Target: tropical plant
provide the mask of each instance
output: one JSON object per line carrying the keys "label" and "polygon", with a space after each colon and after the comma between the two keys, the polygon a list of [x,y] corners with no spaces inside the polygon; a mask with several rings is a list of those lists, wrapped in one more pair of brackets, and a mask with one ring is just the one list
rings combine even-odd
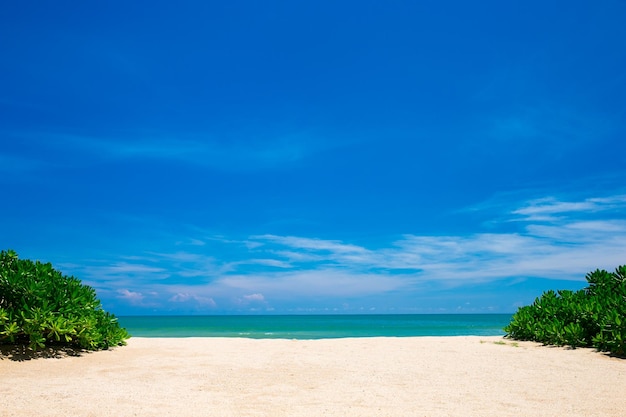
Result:
{"label": "tropical plant", "polygon": [[532,305],[519,308],[508,325],[504,328],[508,338],[535,341],[550,345],[578,347],[591,347],[620,356],[626,356],[626,265],[618,267],[612,274],[604,270],[597,270],[585,275],[589,286],[576,292],[564,290],[556,292],[552,290],[543,293]]}
{"label": "tropical plant", "polygon": [[125,340],[130,337],[126,330],[120,326],[115,316],[103,310],[94,289],[81,283],[76,277],[66,276],[54,269],[50,263],[43,263],[19,258],[16,252],[9,250],[0,252],[0,343],[24,344],[35,350],[54,345],[69,346],[92,350],[106,349],[112,346],[125,344]]}

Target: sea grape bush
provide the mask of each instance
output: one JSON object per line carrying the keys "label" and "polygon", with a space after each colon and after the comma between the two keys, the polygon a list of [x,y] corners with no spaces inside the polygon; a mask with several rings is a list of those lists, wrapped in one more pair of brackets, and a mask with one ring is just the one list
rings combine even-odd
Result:
{"label": "sea grape bush", "polygon": [[531,306],[520,307],[504,330],[509,338],[534,341],[550,345],[578,347],[591,347],[619,356],[626,356],[626,265],[618,267],[613,274],[601,269],[587,274],[586,279],[589,285],[585,288],[576,292],[565,290],[556,292],[551,290],[543,293]]}
{"label": "sea grape bush", "polygon": [[65,276],[53,268],[51,264],[20,259],[14,251],[9,250],[0,252],[0,343],[28,344],[30,348],[36,350],[49,346],[60,345],[71,346],[91,350],[107,349],[112,346],[123,345],[130,336],[119,324],[115,316],[103,310],[94,289],[81,283],[77,278]]}

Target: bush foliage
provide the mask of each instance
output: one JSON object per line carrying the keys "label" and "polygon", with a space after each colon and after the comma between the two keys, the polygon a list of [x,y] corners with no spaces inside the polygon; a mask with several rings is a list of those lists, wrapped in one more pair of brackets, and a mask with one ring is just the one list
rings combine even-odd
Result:
{"label": "bush foliage", "polygon": [[51,264],[19,259],[14,251],[0,251],[0,343],[24,344],[35,350],[49,346],[62,345],[92,350],[106,349],[112,346],[123,345],[129,336],[125,329],[121,328],[115,316],[103,310],[94,289],[81,283],[77,278],[65,276],[53,268]]}
{"label": "bush foliage", "polygon": [[578,347],[591,347],[620,356],[626,356],[626,265],[618,267],[612,274],[604,270],[597,270],[585,275],[589,286],[576,292],[565,290],[556,292],[551,290],[543,293],[532,305],[520,308],[514,315],[511,322],[504,329],[508,337],[515,339],[535,341],[550,345]]}

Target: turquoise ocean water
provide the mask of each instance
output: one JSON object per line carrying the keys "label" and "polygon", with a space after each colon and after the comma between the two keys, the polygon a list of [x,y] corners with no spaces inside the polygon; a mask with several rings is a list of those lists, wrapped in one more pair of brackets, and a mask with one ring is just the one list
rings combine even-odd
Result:
{"label": "turquoise ocean water", "polygon": [[119,317],[120,324],[127,329],[132,336],[141,337],[230,337],[263,338],[315,339],[353,337],[376,337],[380,336],[395,337],[424,336],[458,336],[462,335],[495,336],[504,335],[503,327],[508,324],[513,315],[507,314],[435,315],[260,315],[248,316],[242,315],[220,316],[125,316]]}

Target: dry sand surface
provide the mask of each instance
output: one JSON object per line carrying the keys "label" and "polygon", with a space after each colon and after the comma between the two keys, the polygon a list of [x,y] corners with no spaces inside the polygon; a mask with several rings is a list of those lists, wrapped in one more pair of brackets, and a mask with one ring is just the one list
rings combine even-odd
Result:
{"label": "dry sand surface", "polygon": [[8,353],[0,357],[0,416],[372,416],[626,416],[626,360],[612,358],[589,349],[572,350],[546,347],[527,342],[517,343],[497,337],[421,337],[417,338],[375,338],[320,340],[263,340],[216,338],[131,338],[128,346],[79,356],[18,361]]}

